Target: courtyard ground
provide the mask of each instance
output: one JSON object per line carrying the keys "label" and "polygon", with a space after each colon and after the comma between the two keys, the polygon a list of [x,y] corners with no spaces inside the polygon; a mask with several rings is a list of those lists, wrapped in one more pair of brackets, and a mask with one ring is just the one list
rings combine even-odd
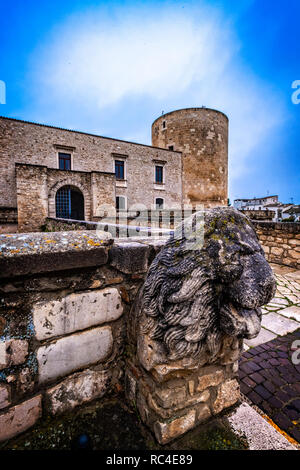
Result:
{"label": "courtyard ground", "polygon": [[244,341],[245,351],[240,360],[239,371],[241,390],[248,400],[261,410],[282,430],[298,442],[300,442],[300,364],[296,364],[292,359],[292,354],[300,360],[300,354],[295,354],[300,348],[300,271],[283,266],[271,265],[276,277],[277,289],[275,297],[263,308],[262,325],[261,331],[257,338]]}

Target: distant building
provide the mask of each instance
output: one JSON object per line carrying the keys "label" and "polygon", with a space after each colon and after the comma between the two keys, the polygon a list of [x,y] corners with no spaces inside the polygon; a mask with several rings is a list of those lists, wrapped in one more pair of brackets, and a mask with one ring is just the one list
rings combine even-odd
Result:
{"label": "distant building", "polygon": [[274,195],[272,196],[267,196],[259,198],[245,199],[238,199],[234,200],[234,207],[237,209],[242,211],[252,219],[279,221],[283,221],[289,219],[294,218],[295,222],[299,220],[299,206],[291,204],[285,204],[278,201],[278,195]]}
{"label": "distant building", "polygon": [[290,218],[295,220],[292,221],[299,222],[300,222],[300,205],[293,205],[283,210],[282,215],[282,220],[290,219]]}
{"label": "distant building", "polygon": [[272,196],[268,196],[260,198],[244,199],[238,199],[234,200],[234,207],[239,210],[264,210],[264,207],[268,204],[277,203],[278,201],[278,195],[274,195]]}

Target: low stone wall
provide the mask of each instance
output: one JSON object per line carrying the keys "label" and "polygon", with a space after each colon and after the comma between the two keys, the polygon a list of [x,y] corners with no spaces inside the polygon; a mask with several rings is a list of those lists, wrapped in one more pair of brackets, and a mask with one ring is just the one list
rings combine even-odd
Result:
{"label": "low stone wall", "polygon": [[241,210],[242,213],[252,220],[263,221],[272,221],[275,216],[276,216],[276,212],[271,210]]}
{"label": "low stone wall", "polygon": [[140,242],[116,241],[101,239],[94,231],[68,232],[68,233],[1,235],[0,280],[0,441],[8,439],[34,425],[39,418],[69,411],[74,407],[103,396],[121,392],[125,366],[126,340],[126,324],[132,303],[148,269],[149,264],[163,242],[148,241]]}
{"label": "low stone wall", "polygon": [[204,218],[194,214],[166,245],[166,239],[142,238],[113,239],[107,232],[87,230],[61,232],[0,235],[0,441],[9,439],[31,427],[41,418],[69,412],[75,407],[90,401],[125,391],[120,397],[137,409],[143,422],[150,428],[160,443],[164,444],[237,403],[240,397],[238,380],[238,359],[242,351],[243,337],[258,335],[261,319],[252,306],[266,304],[274,296],[275,280],[259,246],[251,223],[232,208],[206,211]]}
{"label": "low stone wall", "polygon": [[293,267],[300,270],[300,223],[288,222],[284,223],[274,222],[266,222],[252,221],[256,230],[257,234],[265,252],[266,257],[268,261]]}

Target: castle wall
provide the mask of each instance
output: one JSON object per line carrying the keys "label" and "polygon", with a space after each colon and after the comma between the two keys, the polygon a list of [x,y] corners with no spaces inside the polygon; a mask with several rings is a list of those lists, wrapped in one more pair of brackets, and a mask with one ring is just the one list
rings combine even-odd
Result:
{"label": "castle wall", "polygon": [[47,179],[47,167],[43,166],[33,166],[17,165],[16,168],[17,204],[18,208],[18,229],[21,231],[39,231],[40,227],[44,222],[48,214],[48,202]]}
{"label": "castle wall", "polygon": [[47,217],[56,217],[56,208],[55,197],[58,190],[62,187],[68,185],[74,186],[80,190],[84,198],[84,209],[85,219],[93,221],[97,219],[101,213],[101,208],[103,204],[114,206],[115,202],[115,178],[113,174],[108,173],[73,171],[65,171],[48,168],[40,165],[16,164],[17,199],[18,211],[18,230],[23,232],[34,231],[39,231],[44,223]]}
{"label": "castle wall", "polygon": [[[0,117],[0,167],[1,171],[0,188],[0,206],[17,207],[17,189],[15,173],[15,163],[21,163],[45,166],[52,169],[58,169],[58,151],[72,153],[72,170],[88,172],[114,172],[114,157],[119,154],[126,159],[126,182],[116,182],[116,196],[123,195],[127,198],[127,208],[138,201],[150,208],[154,205],[156,198],[162,197],[168,207],[180,206],[182,197],[181,190],[181,154],[149,146],[67,130]],[[154,183],[154,176],[155,160],[163,161],[166,175],[164,188],[158,188]],[[95,193],[90,197],[95,203],[95,199],[99,198],[103,190],[99,189],[98,197]],[[97,177],[93,177],[94,184]]]}
{"label": "castle wall", "polygon": [[286,265],[300,270],[300,223],[288,222],[283,223],[275,222],[252,221],[261,244],[264,250],[267,261],[282,265]]}
{"label": "castle wall", "polygon": [[227,205],[228,191],[228,118],[221,112],[205,108],[190,108],[171,112],[161,116],[152,123],[152,145],[167,148],[174,145],[174,149],[182,152],[183,175],[182,179],[183,195],[183,203],[188,204],[202,204],[207,207]]}
{"label": "castle wall", "polygon": [[12,207],[0,207],[0,234],[3,233],[13,233],[17,232],[17,212],[16,208]]}

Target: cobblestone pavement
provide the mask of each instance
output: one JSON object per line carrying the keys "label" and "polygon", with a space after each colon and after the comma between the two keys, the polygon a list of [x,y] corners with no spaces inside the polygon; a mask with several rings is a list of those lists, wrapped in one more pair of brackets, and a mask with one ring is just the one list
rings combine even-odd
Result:
{"label": "cobblestone pavement", "polygon": [[[295,363],[300,356],[296,351],[300,348],[300,271],[276,265],[272,265],[277,281],[277,289],[275,297],[263,308],[262,327],[261,331],[257,338],[245,341],[245,351],[240,360],[240,367],[239,371],[241,390],[246,397],[272,419],[275,424],[298,442],[300,442],[300,364]],[[296,355],[292,361],[292,353]]]}
{"label": "cobblestone pavement", "polygon": [[271,418],[274,423],[281,429],[286,432],[300,444],[300,365],[293,364],[291,358],[292,352],[292,346],[295,341],[299,341],[300,346],[300,327],[299,330],[282,337],[279,336],[273,340],[250,349],[242,355],[239,367],[239,372],[241,392],[267,415]]}
{"label": "cobblestone pavement", "polygon": [[277,283],[277,290],[275,296],[270,303],[263,307],[262,311],[263,315],[262,320],[262,326],[260,334],[254,339],[244,341],[246,351],[249,347],[253,347],[267,342],[279,336],[283,336],[300,328],[300,270],[296,270],[287,267],[271,264],[273,270],[275,274]]}

